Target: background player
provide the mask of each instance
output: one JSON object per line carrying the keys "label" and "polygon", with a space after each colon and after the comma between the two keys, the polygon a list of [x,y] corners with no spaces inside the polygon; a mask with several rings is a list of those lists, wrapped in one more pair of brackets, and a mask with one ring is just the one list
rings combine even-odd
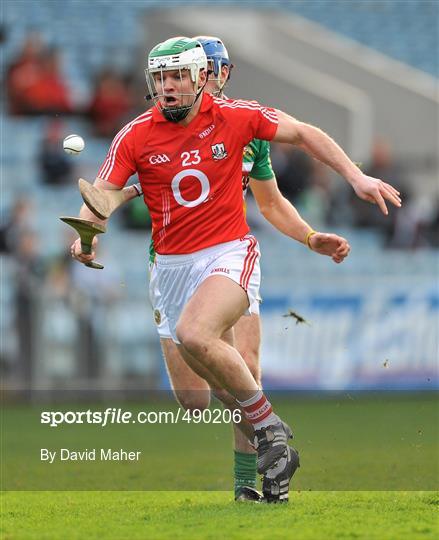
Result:
{"label": "background player", "polygon": [[[386,211],[384,197],[399,205],[395,190],[383,182],[364,176],[329,137],[316,128],[299,122],[281,112],[263,108],[252,102],[235,102],[213,101],[202,95],[202,88],[206,80],[201,56],[182,55],[197,47],[180,38],[161,45],[154,49],[150,58],[151,85],[155,87],[157,104],[163,116],[161,121],[156,111],[143,115],[119,133],[100,172],[100,179],[122,187],[130,175],[138,171],[153,220],[155,244],[159,253],[157,264],[160,274],[159,292],[163,297],[173,339],[181,342],[180,349],[186,360],[197,372],[216,381],[239,401],[248,418],[254,425],[258,443],[258,464],[261,472],[267,472],[286,447],[287,428],[278,419],[237,352],[221,339],[253,300],[257,299],[258,280],[258,253],[253,239],[241,235],[248,230],[238,205],[237,192],[237,153],[235,149],[242,148],[254,136],[297,144],[347,178],[361,197],[376,201]],[[245,276],[244,288],[224,275],[199,276],[187,291],[177,290],[175,272],[166,266],[176,253],[195,252],[204,257],[209,246],[232,248],[233,254],[240,257],[241,275]],[[171,136],[190,161],[187,165],[203,163],[196,169],[190,169],[203,186],[202,195],[188,202],[176,187],[189,169],[184,169],[174,176],[170,186],[166,185],[175,170],[175,165],[164,165],[157,174],[150,165],[141,165],[137,149],[146,147],[135,142],[148,141],[148,151],[173,153],[174,147],[162,145]],[[206,121],[213,118],[223,123],[214,135],[223,139],[210,147],[208,141],[194,143],[195,128],[206,127]],[[175,199],[163,201],[160,209],[160,187],[150,182],[153,177],[165,187],[172,188]],[[184,265],[179,267],[186,283],[194,265],[183,257]],[[149,133],[148,121],[154,128],[162,122],[162,130],[154,129],[155,140],[143,138]],[[79,245],[75,243],[72,254],[81,261],[90,260],[80,253]],[[213,160],[222,160],[230,155],[230,160],[221,162],[221,175],[216,163],[212,163],[209,150],[213,152]],[[215,262],[227,262],[219,248],[215,253]],[[184,131],[163,125],[164,120],[177,123]],[[207,217],[207,212],[214,207],[220,211]],[[174,284],[172,288],[165,285],[167,279]],[[190,149],[188,137],[196,148]],[[186,209],[198,207],[195,212]],[[247,242],[247,253],[244,247],[243,242]]]}

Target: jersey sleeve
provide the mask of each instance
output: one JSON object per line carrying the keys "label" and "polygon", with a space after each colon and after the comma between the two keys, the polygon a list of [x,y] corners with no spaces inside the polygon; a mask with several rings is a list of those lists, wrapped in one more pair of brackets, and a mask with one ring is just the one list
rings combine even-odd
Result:
{"label": "jersey sleeve", "polygon": [[134,157],[134,139],[133,130],[129,124],[120,130],[113,140],[105,160],[98,172],[98,177],[122,188],[128,180],[136,171],[136,165]]}
{"label": "jersey sleeve", "polygon": [[270,144],[266,141],[260,140],[258,146],[255,156],[254,160],[254,164],[250,173],[249,176],[254,179],[259,180],[267,180],[272,179],[275,175],[272,167],[270,153]]}
{"label": "jersey sleeve", "polygon": [[269,141],[273,139],[276,133],[278,125],[278,118],[275,109],[263,106],[256,101],[236,100],[221,100],[217,102],[230,123],[238,133],[242,136],[244,145],[254,138]]}

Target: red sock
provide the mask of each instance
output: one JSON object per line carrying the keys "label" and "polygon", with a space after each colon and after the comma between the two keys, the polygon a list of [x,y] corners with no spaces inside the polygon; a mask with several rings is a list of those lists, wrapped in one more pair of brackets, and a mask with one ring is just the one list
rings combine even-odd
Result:
{"label": "red sock", "polygon": [[267,399],[262,391],[263,390],[258,390],[252,398],[243,402],[239,402],[246,418],[253,426],[255,430],[275,424],[281,419],[273,412],[271,404]]}

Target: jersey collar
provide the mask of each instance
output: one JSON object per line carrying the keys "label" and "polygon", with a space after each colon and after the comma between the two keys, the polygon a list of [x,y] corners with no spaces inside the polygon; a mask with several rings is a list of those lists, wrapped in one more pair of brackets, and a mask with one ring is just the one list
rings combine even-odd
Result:
{"label": "jersey collar", "polygon": [[[213,99],[211,95],[203,91],[203,95],[201,97],[201,105],[198,114],[203,113],[207,111],[212,108],[213,103]],[[156,106],[154,106],[152,112],[152,116],[154,121],[159,123],[164,122],[169,122],[166,119]]]}

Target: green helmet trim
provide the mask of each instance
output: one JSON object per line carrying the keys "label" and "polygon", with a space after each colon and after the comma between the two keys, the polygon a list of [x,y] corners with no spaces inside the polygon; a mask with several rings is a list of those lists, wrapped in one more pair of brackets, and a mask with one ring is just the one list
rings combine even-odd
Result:
{"label": "green helmet trim", "polygon": [[153,58],[165,56],[169,56],[178,55],[189,50],[199,47],[202,45],[196,40],[190,38],[182,37],[174,37],[176,38],[171,38],[157,45],[153,48],[149,54],[149,59]]}

